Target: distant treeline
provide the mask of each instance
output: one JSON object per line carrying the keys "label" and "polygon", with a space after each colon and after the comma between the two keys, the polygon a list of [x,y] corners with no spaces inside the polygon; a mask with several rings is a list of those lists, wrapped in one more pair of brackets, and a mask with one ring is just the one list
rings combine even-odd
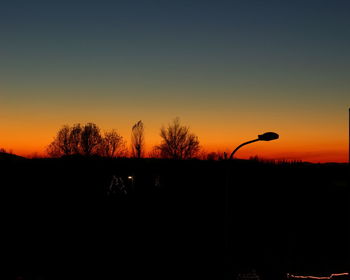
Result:
{"label": "distant treeline", "polygon": [[[145,148],[144,125],[141,120],[132,126],[131,133],[130,151],[128,148],[125,139],[115,129],[101,133],[101,129],[94,123],[89,123],[82,125],[79,123],[72,126],[65,125],[59,129],[54,139],[47,148],[48,155],[52,157],[58,157],[74,155],[80,155],[89,156],[96,155],[104,157],[113,158],[117,157],[120,158],[129,156],[136,158],[141,158],[145,156]],[[149,156],[155,158],[188,159],[200,156],[200,143],[198,138],[195,134],[191,133],[189,127],[181,125],[179,118],[175,118],[167,127],[162,127],[160,130],[161,141],[159,145],[155,146]]]}
{"label": "distant treeline", "polygon": [[[86,157],[97,156],[107,158],[147,158],[170,159],[185,160],[189,159],[212,160],[229,160],[231,151],[206,151],[200,144],[199,137],[195,134],[191,132],[188,126],[182,125],[179,118],[175,118],[166,126],[160,127],[160,143],[154,146],[147,152],[145,148],[145,132],[144,124],[141,120],[135,123],[131,128],[130,144],[125,139],[116,129],[112,129],[102,132],[101,128],[96,124],[91,122],[84,124],[77,123],[72,125],[64,124],[57,132],[53,140],[46,148],[45,153],[41,155],[35,152],[27,157],[30,158],[41,158],[45,157],[56,158],[71,156],[82,156]],[[249,159],[267,163],[298,163],[302,160],[289,160],[285,159],[281,160],[264,159],[254,156]],[[0,153],[14,154],[12,150],[6,150],[0,147]]]}

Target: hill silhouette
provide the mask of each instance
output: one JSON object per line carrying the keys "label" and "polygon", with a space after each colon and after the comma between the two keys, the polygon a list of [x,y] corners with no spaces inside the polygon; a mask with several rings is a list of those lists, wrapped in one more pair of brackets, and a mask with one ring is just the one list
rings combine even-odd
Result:
{"label": "hill silhouette", "polygon": [[27,158],[21,156],[10,153],[2,152],[0,152],[0,160],[22,160]]}

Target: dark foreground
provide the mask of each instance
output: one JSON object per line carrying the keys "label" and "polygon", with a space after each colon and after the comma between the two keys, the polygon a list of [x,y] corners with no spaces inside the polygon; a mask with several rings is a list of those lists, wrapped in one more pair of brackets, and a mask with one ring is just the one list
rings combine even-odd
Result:
{"label": "dark foreground", "polygon": [[15,279],[19,276],[29,279],[202,279],[234,279],[238,274],[255,270],[262,279],[285,279],[286,273],[327,274],[350,271],[349,248],[349,170],[347,165],[271,164],[247,161],[220,162],[200,161],[134,160],[128,159],[120,160],[69,158],[71,159],[0,160],[2,220],[1,250],[2,258],[1,279]]}

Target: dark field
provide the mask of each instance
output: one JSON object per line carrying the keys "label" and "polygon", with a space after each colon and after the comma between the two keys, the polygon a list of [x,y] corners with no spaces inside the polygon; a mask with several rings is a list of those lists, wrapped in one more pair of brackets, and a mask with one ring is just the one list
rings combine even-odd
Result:
{"label": "dark field", "polygon": [[[15,279],[20,275],[27,279],[235,279],[237,274],[255,269],[262,279],[283,279],[287,273],[327,274],[350,271],[349,246],[349,166],[344,164],[275,164],[252,161],[188,161],[119,159],[113,160],[94,158],[69,158],[65,159],[0,160],[2,220],[1,251],[3,261],[0,279]],[[117,183],[110,187],[114,175]],[[225,204],[229,207],[226,213]]]}

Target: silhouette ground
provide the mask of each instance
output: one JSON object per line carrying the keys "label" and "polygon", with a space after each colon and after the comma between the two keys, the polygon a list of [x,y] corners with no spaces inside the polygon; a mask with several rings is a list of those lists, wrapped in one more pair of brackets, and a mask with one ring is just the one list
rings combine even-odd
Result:
{"label": "silhouette ground", "polygon": [[[275,164],[252,161],[203,161],[195,160],[181,161],[150,159],[113,159],[72,157],[61,159],[1,159],[2,239],[3,268],[1,279],[15,279],[19,276],[29,279],[162,279],[200,279],[207,277],[214,279],[234,279],[238,273],[255,269],[262,279],[283,279],[287,272],[315,274],[349,271],[349,197],[348,166],[340,164]],[[228,190],[228,220],[225,215],[225,185]]]}

